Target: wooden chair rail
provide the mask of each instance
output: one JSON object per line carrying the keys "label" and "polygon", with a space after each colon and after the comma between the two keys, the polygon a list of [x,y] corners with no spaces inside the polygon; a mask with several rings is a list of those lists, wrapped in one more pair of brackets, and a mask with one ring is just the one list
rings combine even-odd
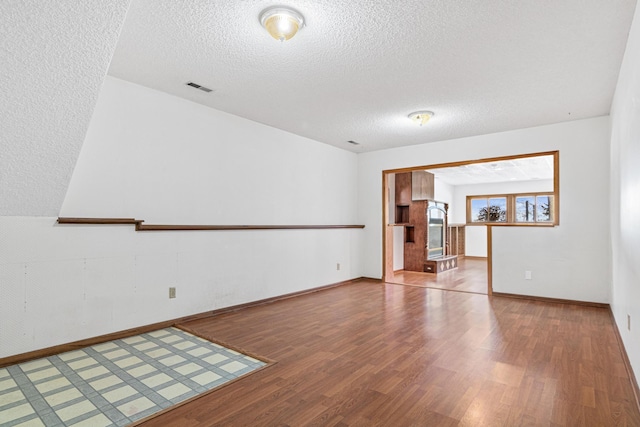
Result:
{"label": "wooden chair rail", "polygon": [[135,226],[135,231],[219,231],[242,230],[286,230],[309,229],[335,229],[364,228],[364,225],[189,225],[143,224],[144,220],[138,220],[134,218],[89,218],[60,217],[56,220],[60,224],[80,224],[99,225],[130,224]]}

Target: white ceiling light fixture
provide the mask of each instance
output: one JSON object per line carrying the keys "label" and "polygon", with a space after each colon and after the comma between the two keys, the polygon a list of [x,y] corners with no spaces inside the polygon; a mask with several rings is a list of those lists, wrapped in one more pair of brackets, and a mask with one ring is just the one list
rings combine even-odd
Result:
{"label": "white ceiling light fixture", "polygon": [[275,6],[262,11],[259,17],[261,24],[273,38],[282,42],[291,39],[304,25],[304,16],[292,8],[281,6]]}
{"label": "white ceiling light fixture", "polygon": [[434,115],[434,113],[430,111],[417,111],[408,115],[409,120],[410,119],[421,126],[427,123]]}

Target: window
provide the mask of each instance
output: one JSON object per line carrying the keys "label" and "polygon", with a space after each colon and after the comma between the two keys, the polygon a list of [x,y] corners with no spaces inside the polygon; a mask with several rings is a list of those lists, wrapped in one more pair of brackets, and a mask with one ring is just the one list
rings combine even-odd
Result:
{"label": "window", "polygon": [[532,194],[512,194],[481,196],[467,196],[467,223],[474,224],[498,223],[509,224],[522,224],[555,223],[554,202],[554,195],[551,193],[534,193]]}
{"label": "window", "polygon": [[553,222],[553,195],[527,195],[525,196],[515,196],[515,222],[535,223],[538,222]]}
{"label": "window", "polygon": [[535,222],[535,216],[534,212],[535,208],[535,196],[516,196],[516,222]]}
{"label": "window", "polygon": [[481,198],[471,198],[471,208],[472,212],[471,217],[471,222],[506,222],[507,218],[506,197],[485,197]]}

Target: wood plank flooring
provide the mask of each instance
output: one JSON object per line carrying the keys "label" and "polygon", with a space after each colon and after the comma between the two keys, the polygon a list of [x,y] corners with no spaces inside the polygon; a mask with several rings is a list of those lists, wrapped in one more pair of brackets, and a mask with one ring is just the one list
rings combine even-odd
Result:
{"label": "wood plank flooring", "polygon": [[146,422],[143,426],[525,426],[640,426],[639,413],[607,309],[515,299],[383,283],[365,279],[356,283],[184,324],[188,329],[277,361],[276,364]]}
{"label": "wood plank flooring", "polygon": [[487,272],[487,260],[461,257],[458,260],[458,268],[453,270],[440,273],[426,273],[402,270],[394,272],[393,278],[389,281],[394,283],[425,287],[477,293],[483,294],[487,294],[488,283]]}

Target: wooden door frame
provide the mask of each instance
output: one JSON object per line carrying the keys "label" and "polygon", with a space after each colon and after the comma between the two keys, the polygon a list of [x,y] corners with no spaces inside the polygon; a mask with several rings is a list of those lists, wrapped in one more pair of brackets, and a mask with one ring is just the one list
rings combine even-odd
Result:
{"label": "wooden door frame", "polygon": [[[559,224],[560,209],[559,200],[559,150],[540,152],[461,161],[428,165],[382,170],[382,280],[389,283],[393,274],[393,229],[394,225],[389,223],[389,175],[420,170],[462,166],[481,163],[486,163],[524,158],[546,156],[551,155],[554,159],[554,179],[553,188],[554,198],[555,220],[554,226]],[[493,295],[492,276],[493,269],[492,260],[492,228],[500,225],[494,224],[487,224],[487,295]],[[518,225],[508,224],[511,226],[527,226],[525,225]]]}

